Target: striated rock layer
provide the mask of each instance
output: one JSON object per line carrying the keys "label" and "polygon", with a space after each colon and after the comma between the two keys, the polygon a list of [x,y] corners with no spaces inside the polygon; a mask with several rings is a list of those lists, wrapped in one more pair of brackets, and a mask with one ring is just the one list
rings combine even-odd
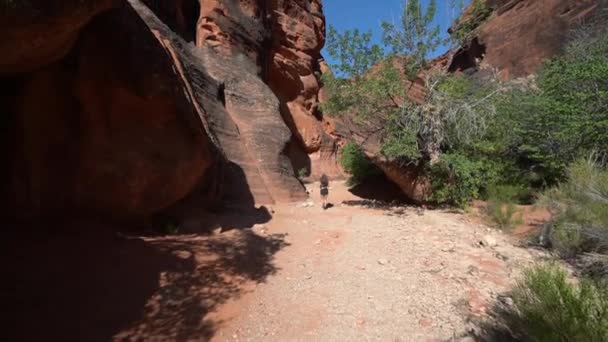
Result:
{"label": "striated rock layer", "polygon": [[27,219],[81,214],[128,219],[144,218],[164,210],[197,191],[207,204],[256,205],[303,198],[306,192],[294,176],[295,155],[308,171],[313,167],[308,153],[318,153],[314,163],[321,166],[327,158],[327,172],[339,172],[335,166],[336,142],[325,131],[326,125],[317,109],[318,103],[321,49],[324,42],[324,20],[320,1],[210,1],[180,0],[172,2],[128,0],[48,1],[39,0],[0,11],[0,32],[5,38],[0,44],[0,78],[3,133],[0,149],[4,163],[1,197],[7,217]]}
{"label": "striated rock layer", "polygon": [[305,170],[307,174],[316,177],[324,172],[334,177],[342,176],[335,160],[338,147],[326,129],[329,125],[323,118],[319,110],[320,77],[323,71],[323,61],[320,53],[325,41],[325,21],[320,0],[280,0],[260,1],[203,1],[200,20],[197,29],[197,46],[207,46],[222,55],[243,60],[248,59],[252,61],[252,68],[269,87],[279,100],[280,113],[292,134],[288,154],[296,171]]}
{"label": "striated rock layer", "polygon": [[492,15],[480,25],[473,35],[472,42],[468,47],[457,53],[450,70],[465,69],[475,66],[477,59],[498,70],[502,78],[513,78],[525,76],[535,73],[542,64],[544,60],[560,53],[572,30],[596,13],[601,6],[606,4],[606,0],[487,0],[487,5],[493,9]]}

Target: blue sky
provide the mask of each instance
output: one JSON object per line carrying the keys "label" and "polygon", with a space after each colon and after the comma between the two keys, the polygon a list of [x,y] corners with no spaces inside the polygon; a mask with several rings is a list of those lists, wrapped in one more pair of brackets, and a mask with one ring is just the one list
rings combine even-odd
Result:
{"label": "blue sky", "polygon": [[[324,10],[327,22],[327,26],[331,25],[341,32],[347,29],[352,29],[357,28],[362,31],[372,30],[374,34],[374,38],[379,41],[381,37],[380,23],[383,21],[398,21],[405,0],[323,0]],[[452,21],[452,12],[449,0],[437,0],[438,8],[436,19],[436,23],[441,25],[442,33],[447,34],[447,30]],[[324,48],[323,55],[332,64],[330,57]],[[434,54],[439,55],[444,52],[448,48],[444,47]],[[425,7],[429,0],[422,0]]]}

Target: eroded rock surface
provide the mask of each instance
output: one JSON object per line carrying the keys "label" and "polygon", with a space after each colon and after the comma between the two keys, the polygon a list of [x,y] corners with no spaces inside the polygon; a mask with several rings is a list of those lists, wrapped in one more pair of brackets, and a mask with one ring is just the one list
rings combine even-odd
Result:
{"label": "eroded rock surface", "polygon": [[[170,3],[151,1],[99,1],[43,5],[39,7],[46,17],[39,23],[40,16],[23,7],[9,13],[2,25],[4,54],[0,58],[0,80],[4,91],[0,104],[9,114],[4,117],[2,151],[8,166],[4,169],[2,198],[10,217],[38,218],[76,212],[123,218],[142,218],[164,210],[195,191],[204,192],[208,200],[230,205],[257,205],[304,198],[304,189],[296,179],[289,155],[293,145],[300,152],[321,151],[321,142],[326,143],[335,160],[336,144],[325,132],[311,151],[302,138],[306,124],[292,126],[291,101],[302,106],[292,113],[304,113],[309,126],[323,130],[322,121],[316,115],[318,86],[316,67],[325,34],[320,2],[290,1],[279,2],[251,1],[203,2],[182,0]],[[281,84],[281,90],[296,92],[285,95],[267,84]],[[33,45],[22,43],[34,39]]]}
{"label": "eroded rock surface", "polygon": [[[218,158],[218,150],[210,140],[184,91],[182,82],[174,72],[174,64],[138,16],[125,4],[118,8],[98,14],[86,26],[70,34],[79,37],[68,52],[54,53],[50,56],[32,46],[21,53],[32,57],[18,67],[14,66],[0,76],[3,87],[10,88],[10,95],[3,98],[2,106],[5,110],[8,135],[3,143],[3,158],[7,167],[2,196],[9,214],[24,219],[86,215],[91,214],[123,219],[143,218],[168,207],[192,191]],[[36,29],[37,24],[26,21],[11,28],[17,37]],[[2,55],[0,65],[11,65],[12,54]],[[69,11],[55,19],[62,24],[64,15],[69,17],[73,14]],[[57,60],[62,53],[65,57]]]}
{"label": "eroded rock surface", "polygon": [[465,69],[474,65],[475,58],[497,69],[503,78],[512,78],[526,76],[536,72],[544,60],[553,56],[560,52],[572,30],[596,13],[603,0],[488,0],[487,5],[494,9],[492,15],[480,25],[473,37],[474,41],[471,47],[460,53],[455,59],[452,69]]}

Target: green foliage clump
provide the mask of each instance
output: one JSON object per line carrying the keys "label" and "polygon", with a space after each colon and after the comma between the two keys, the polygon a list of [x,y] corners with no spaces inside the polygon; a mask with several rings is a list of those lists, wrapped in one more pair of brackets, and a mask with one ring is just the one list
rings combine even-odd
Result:
{"label": "green foliage clump", "polygon": [[306,178],[309,173],[306,168],[300,168],[297,173],[297,177],[300,179]]}
{"label": "green foliage clump", "polygon": [[[522,185],[515,185],[519,178],[515,165],[510,160],[501,160],[499,156],[488,156],[476,151],[461,149],[455,149],[443,153],[439,162],[429,167],[429,175],[431,179],[431,194],[428,199],[436,202],[453,204],[459,207],[466,207],[472,199],[490,199],[495,196],[499,196],[497,200],[503,201],[504,194],[495,194],[496,184],[509,184],[502,186],[520,189],[517,196],[517,202],[527,202],[531,196],[529,192],[524,190]],[[510,198],[507,202],[514,202]]]}
{"label": "green foliage clump", "polygon": [[462,43],[466,42],[469,38],[470,34],[486,20],[492,13],[492,8],[487,5],[486,0],[473,0],[470,6],[470,10],[469,15],[467,20],[461,23],[459,23],[457,29],[454,33],[456,39]]}
{"label": "green foliage clump", "polygon": [[366,178],[374,174],[376,171],[375,167],[357,144],[351,142],[345,145],[342,150],[340,158],[340,163],[343,169],[351,175],[349,181],[350,185],[356,185],[362,182]]}
{"label": "green foliage clump", "polygon": [[508,184],[506,185],[495,185],[488,187],[487,192],[488,201],[486,210],[489,217],[502,229],[508,229],[512,228],[516,225],[521,224],[522,220],[521,215],[517,216],[517,208],[515,203],[528,196],[528,192],[524,187]]}
{"label": "green foliage clump", "polygon": [[431,184],[432,192],[429,199],[441,203],[449,203],[461,207],[466,207],[471,199],[479,198],[484,178],[484,166],[482,162],[471,160],[460,154],[444,154],[441,159],[440,162],[430,167]]}
{"label": "green foliage clump", "polygon": [[357,29],[352,31],[348,30],[341,34],[331,25],[328,30],[327,41],[327,49],[329,54],[336,59],[339,63],[332,65],[332,70],[341,76],[352,77],[359,77],[365,73],[383,58],[383,52],[379,45],[371,43],[372,35],[371,31],[362,33]]}
{"label": "green foliage clump", "polygon": [[436,0],[429,0],[425,10],[419,0],[407,0],[404,5],[402,14],[398,23],[383,22],[381,25],[383,32],[382,36],[384,45],[391,49],[393,55],[397,56],[401,55],[408,56],[403,70],[408,79],[412,79],[418,76],[419,71],[426,65],[429,57],[436,49],[446,43],[446,39],[442,39],[440,26],[434,23],[437,10]]}
{"label": "green foliage clump", "polygon": [[330,25],[327,40],[327,52],[337,63],[331,65],[333,72],[324,75],[323,82],[330,95],[322,110],[331,115],[339,115],[341,112],[354,109],[359,119],[382,117],[386,119],[401,109],[401,105],[405,99],[406,90],[404,86],[406,80],[413,79],[426,64],[431,53],[445,42],[440,33],[440,27],[433,22],[437,11],[436,0],[431,0],[425,10],[418,0],[410,0],[405,3],[402,14],[398,23],[383,22],[381,26],[383,31],[382,40],[383,45],[373,44],[371,32],[362,33],[357,30],[346,30],[342,34]]}
{"label": "green foliage clump", "polygon": [[567,181],[554,188],[547,190],[541,198],[541,202],[553,212],[552,231],[552,245],[563,257],[572,257],[586,252],[608,254],[608,170],[600,166],[598,162],[593,159],[576,161],[569,169]]}
{"label": "green foliage clump", "polygon": [[512,311],[506,318],[506,322],[510,329],[523,340],[532,341],[608,341],[608,288],[603,285],[588,279],[582,279],[576,284],[568,281],[566,273],[556,265],[548,265],[540,265],[525,271],[523,277],[513,291],[513,299],[514,307]]}
{"label": "green foliage clump", "polygon": [[180,225],[178,220],[176,218],[167,216],[163,216],[158,220],[159,230],[163,233],[161,234],[170,235],[174,235],[179,234],[180,229]]}
{"label": "green foliage clump", "polygon": [[[546,184],[552,185],[564,178],[567,166],[578,158],[591,152],[608,153],[608,85],[608,30],[604,29],[596,33],[580,37],[569,43],[563,56],[551,59],[544,66],[538,76],[537,89],[531,89],[515,91],[510,98],[501,106],[501,114],[511,119],[512,137],[510,142],[521,156],[540,176]],[[586,27],[582,32],[595,31]]]}

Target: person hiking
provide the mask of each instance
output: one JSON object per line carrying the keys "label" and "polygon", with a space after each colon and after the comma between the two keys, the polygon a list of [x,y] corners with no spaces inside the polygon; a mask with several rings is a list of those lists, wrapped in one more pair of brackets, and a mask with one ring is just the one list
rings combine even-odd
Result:
{"label": "person hiking", "polygon": [[329,180],[327,176],[323,173],[320,179],[320,191],[322,202],[322,208],[325,209],[327,208],[327,200],[329,192]]}

